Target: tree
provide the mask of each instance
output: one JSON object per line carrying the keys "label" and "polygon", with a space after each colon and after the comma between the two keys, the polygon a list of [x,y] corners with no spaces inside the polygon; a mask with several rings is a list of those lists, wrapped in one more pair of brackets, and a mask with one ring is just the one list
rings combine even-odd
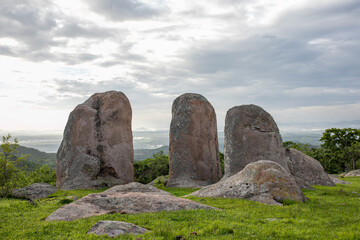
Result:
{"label": "tree", "polygon": [[134,163],[135,181],[140,182],[146,184],[157,178],[159,176],[168,175],[169,173],[169,159],[167,155],[164,155],[163,151],[160,151],[154,154],[153,153],[153,158],[150,158],[137,162]]}
{"label": "tree", "polygon": [[3,136],[2,140],[0,156],[0,197],[6,196],[12,193],[12,189],[17,187],[21,185],[21,180],[24,180],[24,175],[21,170],[16,167],[20,162],[26,159],[29,155],[23,155],[19,157],[15,157],[16,152],[17,154],[18,141],[16,137],[12,143],[10,134],[6,135],[8,136]]}
{"label": "tree", "polygon": [[305,143],[298,143],[290,141],[285,141],[287,142],[283,142],[283,144],[285,148],[293,148],[305,153],[309,152],[312,148],[308,143],[304,144]]}
{"label": "tree", "polygon": [[341,165],[342,171],[344,171],[348,168],[356,169],[356,164],[360,157],[360,129],[345,128],[343,129],[332,128],[330,129],[326,129],[320,141],[324,142],[321,146],[326,149],[327,149],[331,152],[332,156],[337,163]]}

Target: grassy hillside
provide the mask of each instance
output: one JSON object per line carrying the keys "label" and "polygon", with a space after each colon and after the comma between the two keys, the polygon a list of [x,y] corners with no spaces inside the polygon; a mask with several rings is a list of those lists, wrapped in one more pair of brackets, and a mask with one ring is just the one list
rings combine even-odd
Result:
{"label": "grassy hillside", "polygon": [[[360,177],[353,177],[344,179],[354,184],[348,185],[337,185],[337,187],[316,187],[316,190],[304,190],[305,194],[309,200],[305,203],[295,203],[285,206],[270,206],[246,200],[236,199],[204,198],[190,197],[196,201],[223,209],[221,210],[200,210],[136,214],[115,214],[91,217],[71,222],[45,222],[45,218],[62,205],[61,200],[68,196],[74,196],[82,197],[90,193],[103,191],[96,190],[59,191],[51,196],[41,200],[36,200],[36,205],[32,205],[23,200],[7,199],[0,199],[0,239],[111,239],[105,236],[87,235],[87,232],[93,224],[100,220],[113,220],[130,222],[146,228],[151,231],[141,236],[122,236],[113,239],[153,239],[176,240],[178,235],[188,240],[189,239],[286,239],[360,239]],[[192,189],[165,189],[179,196],[191,193]],[[197,232],[196,236],[190,233]]]}

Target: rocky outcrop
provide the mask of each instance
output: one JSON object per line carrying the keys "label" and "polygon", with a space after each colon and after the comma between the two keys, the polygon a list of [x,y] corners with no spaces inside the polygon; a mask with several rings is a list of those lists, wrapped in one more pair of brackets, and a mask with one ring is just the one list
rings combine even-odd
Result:
{"label": "rocky outcrop", "polygon": [[118,221],[101,220],[103,221],[99,221],[94,225],[91,228],[88,232],[88,234],[103,235],[107,235],[110,237],[115,237],[119,235],[130,234],[135,234],[133,235],[141,234],[145,234],[148,230],[130,223]]}
{"label": "rocky outcrop", "polygon": [[360,176],[360,169],[356,169],[358,170],[353,170],[345,174],[345,177],[347,177]]}
{"label": "rocky outcrop", "polygon": [[12,196],[16,198],[21,198],[34,200],[36,199],[45,198],[49,196],[50,194],[55,193],[58,189],[55,187],[47,183],[35,183],[31,185],[23,188],[17,189],[14,190]]}
{"label": "rocky outcrop", "polygon": [[168,187],[194,187],[205,186],[217,182],[221,177],[221,172],[218,149],[218,142],[216,116],[214,109],[207,99],[201,95],[197,94],[188,93],[180,96],[174,100],[172,108],[172,119],[170,129],[169,161],[170,165]]}
{"label": "rocky outcrop", "polygon": [[147,185],[136,182],[132,182],[124,185],[118,185],[111,188],[103,192],[103,194],[114,193],[119,193],[123,194],[133,192],[131,193],[137,192],[147,194],[162,195],[166,195],[170,196],[172,195],[168,192],[160,189],[148,184]]}
{"label": "rocky outcrop", "polygon": [[332,174],[328,174],[329,178],[336,184],[351,184],[350,182],[344,181],[338,178],[340,177],[337,175]]}
{"label": "rocky outcrop", "polygon": [[164,191],[158,189],[149,185],[143,185],[139,183],[129,183],[131,184],[120,186],[115,186],[102,193],[90,194],[72,203],[63,206],[47,217],[47,221],[57,220],[62,221],[70,221],[87,217],[114,213],[131,214],[164,211],[189,210],[194,209],[215,209],[215,208],[186,199],[175,197]]}
{"label": "rocky outcrop", "polygon": [[298,186],[287,170],[275,162],[266,160],[261,160],[259,161],[250,163],[242,170],[236,174],[215,184],[203,188],[191,194],[192,196],[205,197],[239,198],[243,199],[247,199],[273,205],[280,205],[285,200],[290,200],[304,202],[306,199],[300,188]]}
{"label": "rocky outcrop", "polygon": [[102,188],[125,183],[132,182],[134,173],[133,166],[133,144],[131,124],[132,112],[129,100],[122,92],[110,91],[103,93],[97,93],[93,95],[86,101],[82,104],[78,105],[70,114],[66,127],[65,127],[63,140],[57,154],[56,168],[57,182],[57,186],[63,189]]}
{"label": "rocky outcrop", "polygon": [[223,179],[225,179],[237,173],[244,168],[249,163],[264,159],[276,162],[288,171],[288,159],[285,155],[285,151],[279,130],[272,116],[260,107],[255,105],[243,105],[231,108],[226,114],[224,135],[225,133],[224,146],[224,155],[225,173]]}
{"label": "rocky outcrop", "polygon": [[303,188],[311,189],[313,185],[331,186],[335,186],[334,182],[332,181],[324,170],[320,162],[309,156],[295,149],[288,148],[286,151],[286,156],[290,159],[288,166],[290,172],[293,176],[298,185]]}

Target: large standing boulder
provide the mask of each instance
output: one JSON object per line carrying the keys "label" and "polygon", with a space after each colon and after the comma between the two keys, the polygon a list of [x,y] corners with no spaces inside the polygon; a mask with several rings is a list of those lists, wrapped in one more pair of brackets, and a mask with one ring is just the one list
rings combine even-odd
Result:
{"label": "large standing boulder", "polygon": [[63,140],[57,154],[57,164],[56,168],[57,182],[57,186],[63,189],[102,188],[120,184],[124,184],[133,181],[134,172],[133,167],[133,144],[131,124],[132,116],[132,110],[128,99],[122,92],[111,91],[103,93],[97,93],[93,95],[86,101],[82,104],[78,105],[70,114],[66,127],[65,127]]}
{"label": "large standing boulder", "polygon": [[298,185],[302,188],[306,188],[311,189],[311,185],[335,186],[334,182],[332,181],[324,170],[320,162],[296,149],[288,148],[286,150],[286,156],[288,156],[290,160],[288,166],[290,172],[293,176]]}
{"label": "large standing boulder", "polygon": [[260,107],[255,105],[243,105],[231,108],[226,115],[225,124],[224,155],[225,173],[223,179],[225,179],[237,173],[241,170],[248,164],[252,162],[264,159],[276,162],[287,170],[288,170],[287,164],[288,159],[285,155],[285,151],[279,130],[272,116]]}
{"label": "large standing boulder", "polygon": [[216,115],[214,109],[205,97],[198,94],[188,93],[180,96],[174,100],[172,108],[172,119],[170,129],[169,160],[170,163],[168,187],[194,187],[205,186],[217,182],[221,177],[221,170],[219,158]]}
{"label": "large standing boulder", "polygon": [[190,194],[191,195],[201,197],[211,197],[234,198],[248,199],[272,205],[282,205],[281,203],[286,200],[290,200],[304,202],[306,199],[301,190],[287,170],[275,162],[266,160],[261,160],[259,161],[250,163],[242,170],[236,174],[215,184],[208,186]]}
{"label": "large standing boulder", "polygon": [[47,197],[51,194],[56,192],[58,189],[55,187],[47,183],[34,183],[33,185],[27,186],[23,188],[13,190],[13,192],[12,196],[18,198],[30,199],[33,200]]}
{"label": "large standing boulder", "polygon": [[106,214],[119,213],[125,214],[144,213],[163,211],[190,210],[193,209],[216,209],[216,208],[192,201],[188,199],[180,198],[173,196],[167,192],[161,190],[149,185],[143,185],[139,183],[130,183],[130,184],[119,186],[115,186],[101,193],[90,194],[72,203],[65,205],[58,209],[45,219],[48,221],[56,220],[61,221],[70,221],[87,217]]}

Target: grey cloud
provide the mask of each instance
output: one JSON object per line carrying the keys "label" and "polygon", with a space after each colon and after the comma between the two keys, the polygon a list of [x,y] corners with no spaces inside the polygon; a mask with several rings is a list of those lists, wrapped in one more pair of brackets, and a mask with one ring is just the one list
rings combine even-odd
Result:
{"label": "grey cloud", "polygon": [[148,19],[159,15],[163,12],[159,9],[156,9],[151,7],[140,1],[136,0],[123,0],[119,1],[113,0],[104,0],[100,1],[96,0],[88,0],[84,2],[88,4],[93,11],[103,15],[109,19],[115,21],[137,20]]}
{"label": "grey cloud", "polygon": [[[225,39],[221,42],[206,44],[200,48],[194,49],[189,49],[184,58],[182,67],[190,69],[194,76],[208,78],[204,87],[211,89],[214,95],[227,88],[231,89],[241,87],[246,90],[237,94],[233,92],[222,97],[227,98],[238,99],[238,102],[251,101],[255,103],[267,106],[275,105],[279,107],[290,106],[310,106],[314,104],[322,105],[343,104],[360,101],[358,94],[349,94],[351,89],[358,89],[360,84],[356,80],[360,73],[359,67],[355,68],[357,55],[344,51],[329,54],[327,49],[321,50],[313,50],[306,41],[274,37],[254,36],[248,39],[234,42]],[[310,95],[296,95],[288,94],[287,90],[300,87],[334,88],[343,87],[348,88],[348,93],[331,92],[320,94],[314,92]],[[340,59],[345,60],[332,65],[335,59]]]}
{"label": "grey cloud", "polygon": [[[91,23],[87,22],[79,23],[78,20],[74,19],[71,20],[69,19],[64,26],[56,30],[55,35],[58,36],[64,37],[79,38],[79,37],[84,38],[89,38],[102,39],[113,36],[114,35],[112,30],[107,28],[99,27]],[[117,29],[117,32],[119,32],[119,29]]]}
{"label": "grey cloud", "polygon": [[15,55],[11,50],[10,48],[6,46],[1,46],[0,44],[0,55],[11,56],[15,56]]}
{"label": "grey cloud", "polygon": [[[0,46],[0,55],[12,56],[26,59],[37,62],[46,60],[58,62],[60,61],[69,64],[76,64],[93,60],[102,56],[94,55],[84,52],[79,52],[75,54],[59,53],[50,53],[51,47],[57,47],[66,48],[70,38],[83,38],[96,40],[107,38],[113,38],[121,43],[121,35],[127,31],[117,29],[117,35],[113,34],[113,29],[109,28],[101,28],[94,23],[84,20],[77,19],[75,16],[70,16],[66,15],[54,6],[51,1],[43,0],[36,0],[32,1],[28,0],[22,1],[17,0],[13,1],[8,0],[0,1],[0,30],[0,37],[12,38],[20,43],[20,47]],[[56,22],[62,22],[61,26]]]}
{"label": "grey cloud", "polygon": [[[126,53],[122,54],[114,54],[112,55],[113,59],[108,61],[106,61],[99,63],[100,66],[105,67],[110,67],[112,66],[125,64],[131,62],[129,63],[140,62],[146,62],[147,60],[146,58],[141,55],[137,54]],[[126,49],[125,51],[127,51]]]}
{"label": "grey cloud", "polygon": [[48,47],[50,45],[56,45],[56,41],[51,40],[49,33],[52,29],[56,27],[56,22],[55,22],[51,11],[49,11],[45,8],[37,8],[40,6],[49,4],[49,2],[45,0],[31,1],[10,1],[6,0],[0,2],[0,29],[2,29],[0,36],[14,38],[19,40],[30,46],[34,49],[39,49]]}

